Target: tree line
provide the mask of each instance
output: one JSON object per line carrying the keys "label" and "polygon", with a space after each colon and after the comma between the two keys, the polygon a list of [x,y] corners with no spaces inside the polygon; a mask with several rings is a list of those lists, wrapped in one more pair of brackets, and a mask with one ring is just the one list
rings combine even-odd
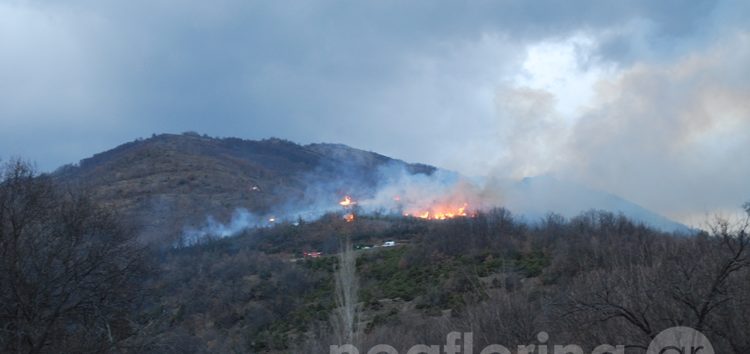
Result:
{"label": "tree line", "polygon": [[[549,333],[549,343],[574,343],[590,349],[604,342],[625,344],[629,353],[644,353],[648,344],[663,328],[688,325],[706,334],[720,353],[750,353],[750,243],[747,218],[738,224],[716,219],[709,229],[690,236],[667,234],[612,213],[591,211],[569,220],[553,214],[536,223],[523,222],[504,209],[494,209],[469,217],[433,222],[404,218],[364,216],[349,224],[334,216],[311,222],[246,232],[238,236],[180,249],[151,249],[139,241],[137,227],[129,224],[79,186],[58,185],[52,177],[38,173],[26,162],[15,160],[0,167],[0,353],[206,353],[213,352],[324,353],[337,340],[333,318],[337,305],[332,295],[343,286],[334,279],[337,257],[291,261],[302,248],[315,247],[333,255],[344,235],[356,243],[372,243],[383,238],[409,241],[401,247],[358,253],[355,276],[360,279],[356,337],[359,345],[386,343],[404,351],[416,343],[441,344],[449,331],[473,332],[476,348],[495,343],[511,346],[535,342],[539,331]],[[750,203],[743,208],[750,219]]]}

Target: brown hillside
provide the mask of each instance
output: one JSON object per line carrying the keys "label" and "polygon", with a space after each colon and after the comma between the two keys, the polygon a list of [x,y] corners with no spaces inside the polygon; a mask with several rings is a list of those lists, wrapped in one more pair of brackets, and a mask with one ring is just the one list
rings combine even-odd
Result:
{"label": "brown hillside", "polygon": [[334,181],[342,185],[374,186],[377,181],[377,167],[390,163],[401,164],[412,173],[433,173],[434,167],[422,165],[412,165],[377,154],[351,148],[343,145],[315,144],[304,146],[280,139],[270,139],[255,141],[232,138],[213,138],[192,133],[186,133],[181,135],[165,134],[130,142],[83,160],[77,165],[66,165],[53,174],[64,183],[89,186],[97,199],[120,212],[140,228],[145,240],[163,242],[174,241],[186,226],[199,226],[209,214],[225,222],[236,208],[244,208],[255,213],[264,214],[286,203],[301,199],[311,183]]}

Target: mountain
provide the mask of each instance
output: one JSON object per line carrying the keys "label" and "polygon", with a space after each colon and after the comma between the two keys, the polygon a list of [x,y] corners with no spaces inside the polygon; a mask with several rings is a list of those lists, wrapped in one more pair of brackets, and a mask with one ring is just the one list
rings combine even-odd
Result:
{"label": "mountain", "polygon": [[667,232],[675,232],[689,234],[695,232],[690,228],[613,194],[590,188],[574,182],[559,179],[544,174],[544,176],[528,177],[506,188],[506,198],[507,207],[531,220],[537,220],[551,212],[570,218],[592,209],[621,213],[634,220]]}
{"label": "mountain", "polygon": [[325,182],[326,188],[334,190],[329,194],[334,206],[342,193],[349,193],[350,186],[361,191],[373,188],[379,178],[378,170],[381,166],[394,165],[414,174],[432,174],[436,169],[431,166],[407,163],[378,154],[335,144],[314,144],[302,146],[282,139],[270,139],[255,141],[232,138],[213,138],[192,133],[155,135],[150,138],[133,141],[85,159],[74,165],[63,166],[53,173],[54,177],[63,183],[88,187],[96,199],[118,211],[139,228],[147,241],[175,241],[185,227],[195,227],[205,223],[207,216],[212,216],[221,222],[227,221],[235,210],[242,208],[259,215],[267,215],[290,203],[298,203],[311,195],[308,191],[311,185],[320,186]]}
{"label": "mountain", "polygon": [[[63,184],[86,186],[97,200],[122,214],[126,219],[139,228],[144,240],[161,244],[176,242],[187,230],[204,230],[207,224],[222,227],[222,234],[229,234],[246,226],[281,218],[293,219],[299,217],[313,219],[327,211],[340,209],[338,202],[346,194],[363,201],[364,211],[393,211],[394,197],[399,194],[405,199],[420,199],[419,204],[433,203],[443,195],[451,195],[461,188],[453,188],[459,174],[422,164],[411,164],[372,152],[365,151],[338,144],[316,144],[302,145],[276,138],[254,141],[235,138],[214,138],[193,133],[155,135],[147,139],[139,139],[58,169],[52,175]],[[535,220],[551,211],[570,218],[592,208],[622,213],[631,218],[667,231],[688,231],[686,227],[619,197],[549,177],[534,177],[504,187],[503,198],[492,201],[490,206],[505,206],[514,212]]]}

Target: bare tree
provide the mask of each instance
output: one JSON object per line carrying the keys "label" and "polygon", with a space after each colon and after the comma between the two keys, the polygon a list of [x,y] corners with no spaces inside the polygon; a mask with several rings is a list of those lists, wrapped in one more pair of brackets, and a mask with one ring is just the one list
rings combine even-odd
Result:
{"label": "bare tree", "polygon": [[48,176],[36,174],[28,164],[18,160],[2,166],[0,185],[0,351],[22,353],[67,352],[101,352],[114,350],[126,339],[135,334],[131,312],[140,295],[139,279],[144,269],[144,254],[136,243],[133,231],[122,226],[110,213],[94,204],[84,193],[58,188]]}
{"label": "bare tree", "polygon": [[335,283],[335,298],[337,307],[334,312],[333,317],[333,328],[339,344],[348,344],[357,345],[358,333],[359,308],[358,297],[359,283],[356,271],[356,255],[348,236],[341,241],[341,248],[339,254],[339,263],[334,275]]}
{"label": "bare tree", "polygon": [[649,252],[644,252],[640,246],[631,247],[625,246],[608,252],[610,264],[599,269],[588,271],[578,277],[570,287],[570,300],[563,308],[563,317],[569,319],[572,327],[579,328],[588,323],[597,323],[598,340],[617,340],[626,342],[631,347],[645,350],[649,343],[660,331],[673,326],[688,326],[703,332],[716,340],[724,338],[727,342],[715,343],[720,348],[726,344],[737,352],[747,352],[746,327],[734,312],[747,305],[747,283],[750,270],[750,240],[747,234],[748,222],[734,226],[724,220],[716,220],[709,233],[687,238],[665,238],[649,245]]}

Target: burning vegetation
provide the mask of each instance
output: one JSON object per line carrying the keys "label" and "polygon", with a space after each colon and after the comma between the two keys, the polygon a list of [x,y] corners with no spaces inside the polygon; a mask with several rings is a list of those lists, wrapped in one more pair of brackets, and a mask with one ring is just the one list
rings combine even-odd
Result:
{"label": "burning vegetation", "polygon": [[355,220],[355,215],[353,211],[350,210],[356,205],[356,203],[350,196],[346,195],[339,203],[345,210],[350,211],[345,214],[343,218],[344,218],[346,222],[351,222]]}
{"label": "burning vegetation", "polygon": [[[418,203],[412,203],[407,207],[404,206],[400,196],[396,196],[392,198],[398,205],[398,210],[409,210],[402,213],[404,217],[412,217],[429,220],[443,220],[460,217],[474,216],[470,214],[467,211],[469,205],[465,202],[461,203],[443,202],[432,202],[431,205],[414,205]],[[348,222],[355,220],[355,213],[351,210],[358,204],[355,200],[347,194],[339,203],[346,212],[343,217]]]}
{"label": "burning vegetation", "polygon": [[407,212],[402,215],[406,216],[411,216],[423,219],[434,220],[443,220],[458,217],[462,217],[471,216],[466,212],[468,205],[467,203],[463,203],[463,205],[459,207],[451,205],[438,205],[432,206],[425,210],[419,210],[415,212]]}
{"label": "burning vegetation", "polygon": [[347,208],[349,208],[355,205],[356,205],[356,203],[350,196],[346,195],[339,203],[342,207]]}

